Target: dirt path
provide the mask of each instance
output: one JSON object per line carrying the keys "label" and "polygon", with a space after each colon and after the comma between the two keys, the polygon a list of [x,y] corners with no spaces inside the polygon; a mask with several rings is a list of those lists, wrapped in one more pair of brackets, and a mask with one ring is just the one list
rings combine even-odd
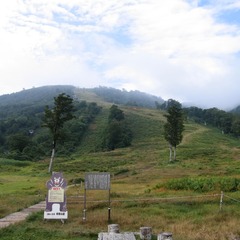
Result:
{"label": "dirt path", "polygon": [[29,207],[29,208],[24,209],[21,211],[13,213],[1,219],[0,220],[0,229],[6,227],[7,227],[12,224],[17,223],[21,221],[24,221],[28,216],[34,212],[36,212],[41,211],[45,209],[46,202],[44,201],[43,201],[39,203]]}
{"label": "dirt path", "polygon": [[189,142],[194,135],[203,133],[204,132],[209,130],[205,127],[201,126],[199,128],[194,131],[189,132],[185,134],[181,143],[181,144],[185,144]]}

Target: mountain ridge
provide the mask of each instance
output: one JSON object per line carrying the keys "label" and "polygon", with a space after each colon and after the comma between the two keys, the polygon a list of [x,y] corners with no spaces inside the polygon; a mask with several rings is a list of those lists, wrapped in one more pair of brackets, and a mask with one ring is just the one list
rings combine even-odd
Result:
{"label": "mountain ridge", "polygon": [[[33,102],[33,104],[42,101],[46,103],[50,101],[55,96],[63,92],[63,91],[67,94],[74,97],[77,92],[87,92],[95,95],[95,98],[92,94],[92,96],[95,100],[100,101],[102,100],[111,103],[127,105],[131,106],[135,106],[155,108],[156,107],[156,103],[161,104],[168,100],[151,94],[135,90],[128,91],[124,89],[120,90],[115,88],[103,86],[96,87],[90,88],[81,88],[71,85],[47,85],[39,87],[34,87],[30,89],[25,89],[21,91],[7,94],[0,95],[0,106],[5,106],[9,104],[21,104],[26,103],[26,99],[30,97]],[[230,112],[240,114],[240,104],[226,111],[226,112]],[[194,107],[203,108],[195,104],[187,103],[183,102],[182,106],[187,108],[192,106]]]}

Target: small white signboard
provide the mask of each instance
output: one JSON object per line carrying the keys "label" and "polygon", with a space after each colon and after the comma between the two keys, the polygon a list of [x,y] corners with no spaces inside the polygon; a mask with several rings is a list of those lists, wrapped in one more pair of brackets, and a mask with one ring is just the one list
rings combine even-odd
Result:
{"label": "small white signboard", "polygon": [[60,204],[54,203],[52,206],[52,211],[48,212],[49,211],[44,211],[44,219],[68,219],[68,211],[60,211]]}

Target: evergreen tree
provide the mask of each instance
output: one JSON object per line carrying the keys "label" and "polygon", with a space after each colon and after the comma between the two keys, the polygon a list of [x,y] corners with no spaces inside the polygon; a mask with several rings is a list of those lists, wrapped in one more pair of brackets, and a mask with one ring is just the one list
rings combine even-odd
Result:
{"label": "evergreen tree", "polygon": [[109,117],[108,118],[109,122],[110,122],[114,120],[119,121],[124,120],[124,114],[122,110],[117,107],[119,106],[115,105],[112,105],[110,109]]}
{"label": "evergreen tree", "polygon": [[104,134],[102,148],[108,150],[113,150],[116,148],[126,147],[131,145],[132,137],[132,132],[129,128],[125,120],[124,112],[120,109],[119,109],[117,105],[112,105],[110,109],[110,110],[108,118],[108,124],[105,130]]}
{"label": "evergreen tree", "polygon": [[168,100],[167,114],[165,116],[167,120],[166,124],[164,126],[164,136],[166,140],[169,144],[170,154],[170,161],[172,161],[172,151],[174,152],[174,156],[173,159],[176,160],[176,147],[181,143],[183,135],[182,134],[184,129],[182,108],[180,103],[174,100],[170,99],[171,100]]}
{"label": "evergreen tree", "polygon": [[54,105],[53,109],[50,109],[49,106],[46,106],[45,111],[45,115],[43,121],[43,125],[44,127],[48,127],[51,133],[53,142],[52,152],[49,167],[49,171],[50,173],[52,169],[52,165],[55,153],[56,145],[57,141],[61,139],[62,134],[62,130],[65,123],[66,122],[74,118],[73,113],[72,115],[74,108],[73,103],[73,99],[68,95],[65,94],[65,93],[61,93],[63,94],[60,94],[56,97],[54,97]]}
{"label": "evergreen tree", "polygon": [[232,126],[232,131],[235,136],[238,137],[240,136],[240,119],[238,118],[237,118],[233,121]]}

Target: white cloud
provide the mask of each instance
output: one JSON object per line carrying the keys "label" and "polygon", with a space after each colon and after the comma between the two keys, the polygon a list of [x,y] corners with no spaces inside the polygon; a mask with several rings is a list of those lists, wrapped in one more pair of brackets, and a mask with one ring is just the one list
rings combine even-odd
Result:
{"label": "white cloud", "polygon": [[194,102],[208,106],[227,107],[234,104],[240,104],[240,98],[237,93],[239,74],[238,68],[240,45],[240,23],[232,25],[225,23],[223,18],[220,23],[216,17],[224,10],[234,10],[240,7],[240,1],[212,1],[208,6],[200,5],[201,1],[171,0],[167,1],[145,0],[50,0],[12,0],[1,3],[0,14],[0,77],[5,83],[1,90],[3,93],[49,84],[72,84],[82,87],[91,87],[100,85],[144,91],[166,98],[175,98],[183,101]]}
{"label": "white cloud", "polygon": [[[119,72],[119,66],[114,69],[116,77],[124,74],[131,79],[131,82],[139,82],[137,86],[142,90],[147,89],[152,92],[156,93],[158,91],[161,96],[165,95],[180,98],[189,101],[201,102],[206,105],[217,104],[217,106],[226,106],[229,99],[222,100],[222,96],[228,94],[231,98],[236,97],[230,103],[240,101],[239,97],[227,93],[229,89],[228,84],[221,84],[226,82],[229,74],[232,70],[229,60],[229,56],[239,51],[240,49],[239,29],[225,24],[220,24],[215,22],[213,16],[215,13],[214,9],[210,9],[194,8],[183,1],[169,1],[161,2],[151,1],[151,4],[145,3],[132,7],[132,15],[133,23],[130,27],[130,32],[135,41],[131,51],[137,53],[143,53],[138,61],[130,54],[126,55],[128,71]],[[138,62],[137,66],[132,66],[129,62]],[[154,58],[148,60],[148,55],[153,55]],[[153,80],[155,84],[150,84],[146,87],[151,81],[147,79]],[[223,86],[224,91],[220,91],[219,86]],[[215,96],[216,101],[212,101]],[[147,62],[143,60],[147,58]],[[131,76],[139,76],[138,78]]]}

